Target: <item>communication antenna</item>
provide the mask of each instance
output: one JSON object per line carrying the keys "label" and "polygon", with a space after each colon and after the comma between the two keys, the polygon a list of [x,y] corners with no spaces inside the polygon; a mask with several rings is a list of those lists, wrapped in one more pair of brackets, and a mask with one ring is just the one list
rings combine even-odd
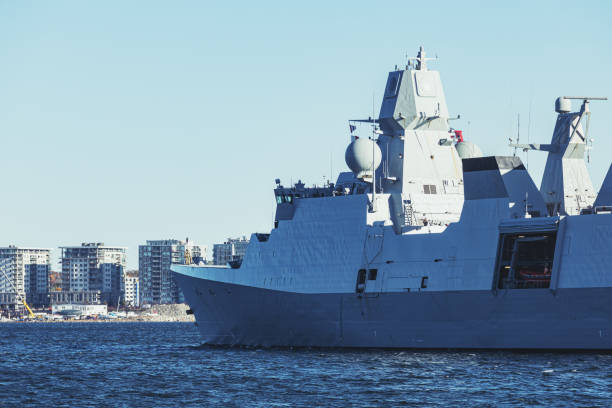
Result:
{"label": "communication antenna", "polygon": [[[528,144],[530,144],[530,130],[532,113],[532,109],[533,95],[530,100],[529,107],[528,126],[527,132]],[[528,171],[529,169],[529,150],[527,150],[526,153],[526,167]]]}
{"label": "communication antenna", "polygon": [[330,177],[328,183],[331,182],[333,175],[333,155],[331,151],[330,152]]}
{"label": "communication antenna", "polygon": [[590,152],[593,148],[593,144],[594,140],[593,138],[589,138],[591,139],[587,139],[586,147],[585,149],[587,153],[587,163],[590,167]]}
{"label": "communication antenna", "polygon": [[427,66],[426,61],[431,60],[438,60],[437,53],[435,58],[427,58],[424,50],[423,46],[419,46],[419,51],[416,58],[409,58],[408,61],[408,66],[413,65],[416,69],[417,70],[427,70]]}
{"label": "communication antenna", "polygon": [[[517,145],[520,143],[520,114],[521,113],[517,114]],[[516,157],[517,150],[517,146],[516,147],[515,145],[514,150],[513,157]]]}
{"label": "communication antenna", "polygon": [[372,171],[372,212],[376,212],[376,182],[375,165],[374,167],[375,159],[376,130],[376,123],[374,118],[375,106],[375,94],[373,91],[372,104],[372,161],[371,165]]}
{"label": "communication antenna", "polygon": [[590,164],[590,150],[592,150],[592,144],[593,140],[591,137],[590,142],[591,143],[587,143],[586,149],[587,153],[587,165],[589,166],[589,170],[591,169]]}
{"label": "communication antenna", "polygon": [[385,177],[389,177],[389,166],[388,168],[389,162],[389,143],[387,143],[386,146],[386,159],[384,173],[385,173]]}
{"label": "communication antenna", "polygon": [[[568,99],[578,99],[583,101],[577,123],[576,123],[570,136],[570,141],[576,131],[581,120],[586,113],[587,118],[591,117],[590,116],[590,110],[588,106],[590,100],[607,100],[607,97],[595,97],[573,96],[563,96],[563,98]],[[584,137],[579,135],[582,140],[586,142],[586,139],[589,132],[585,132]]]}
{"label": "communication antenna", "polygon": [[375,92],[373,92],[372,99],[372,124],[374,127],[375,123]]}
{"label": "communication antenna", "polygon": [[590,167],[590,153],[593,147],[593,143],[594,139],[592,138],[588,138],[590,121],[591,117],[591,113],[589,109],[585,113],[586,117],[585,130],[584,134],[585,136],[585,142],[586,146],[585,148],[587,155],[587,163]]}

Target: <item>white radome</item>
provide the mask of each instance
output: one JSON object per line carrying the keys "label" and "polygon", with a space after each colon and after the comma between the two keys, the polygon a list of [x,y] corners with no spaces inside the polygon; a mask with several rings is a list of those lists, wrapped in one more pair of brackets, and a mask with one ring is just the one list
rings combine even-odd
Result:
{"label": "white radome", "polygon": [[373,169],[375,170],[379,167],[382,159],[382,154],[379,146],[371,139],[360,138],[354,140],[347,148],[345,154],[345,160],[347,165],[353,172],[357,178],[372,177]]}

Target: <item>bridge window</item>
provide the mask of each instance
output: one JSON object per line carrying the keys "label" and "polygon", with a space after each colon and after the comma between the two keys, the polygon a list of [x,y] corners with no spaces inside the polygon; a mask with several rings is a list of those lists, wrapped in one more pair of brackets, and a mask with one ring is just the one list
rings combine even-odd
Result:
{"label": "bridge window", "polygon": [[277,204],[286,203],[292,203],[293,199],[293,197],[292,195],[288,195],[282,194],[284,195],[278,195],[276,196]]}

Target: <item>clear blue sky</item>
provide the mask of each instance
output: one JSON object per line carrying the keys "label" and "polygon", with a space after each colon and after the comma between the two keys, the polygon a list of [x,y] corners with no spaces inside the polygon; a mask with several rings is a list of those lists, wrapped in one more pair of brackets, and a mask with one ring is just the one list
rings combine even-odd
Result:
{"label": "clear blue sky", "polygon": [[[387,73],[421,46],[440,59],[429,66],[441,72],[449,109],[463,118],[457,125],[488,154],[508,154],[507,138],[516,134],[516,114],[521,113],[522,134],[525,139],[531,102],[530,141],[549,142],[555,122],[554,99],[563,93],[612,97],[612,1],[511,1],[495,7],[490,1],[383,2],[236,2],[172,1],[36,2],[0,1],[0,243],[54,248],[93,240],[128,247],[128,266],[137,267],[137,246],[148,239],[185,238],[208,245],[232,236],[269,231],[272,225],[274,178],[320,183],[330,170],[331,153],[334,173],[345,169],[344,150],[349,140],[347,119],[371,115],[373,93],[377,112]],[[612,103],[592,102],[591,136],[596,140],[590,168],[598,189],[612,158]],[[545,156],[531,152],[530,169],[539,186]]]}

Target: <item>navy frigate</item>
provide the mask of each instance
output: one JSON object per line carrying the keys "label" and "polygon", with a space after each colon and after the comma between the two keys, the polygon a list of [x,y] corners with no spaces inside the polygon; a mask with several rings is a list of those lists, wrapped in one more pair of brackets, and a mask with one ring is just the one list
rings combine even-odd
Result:
{"label": "navy frigate", "polygon": [[[365,119],[372,135],[352,138],[344,156],[351,171],[340,173],[336,182],[320,187],[307,187],[302,183],[284,187],[278,179],[274,191],[277,203],[274,227],[270,233],[253,233],[243,260],[229,265],[173,265],[174,276],[192,310],[204,343],[220,345],[344,347],[502,349],[612,349],[612,166],[598,194],[594,191],[585,163],[588,140],[589,102],[596,98],[567,96],[556,99],[557,119],[550,144],[512,145],[516,148],[539,150],[548,155],[540,189],[536,186],[521,160],[515,156],[483,156],[476,145],[464,140],[461,132],[452,128],[439,73],[429,69],[423,48],[404,68],[389,73],[378,118]],[[577,99],[581,104],[579,111],[572,111],[571,102]]]}

